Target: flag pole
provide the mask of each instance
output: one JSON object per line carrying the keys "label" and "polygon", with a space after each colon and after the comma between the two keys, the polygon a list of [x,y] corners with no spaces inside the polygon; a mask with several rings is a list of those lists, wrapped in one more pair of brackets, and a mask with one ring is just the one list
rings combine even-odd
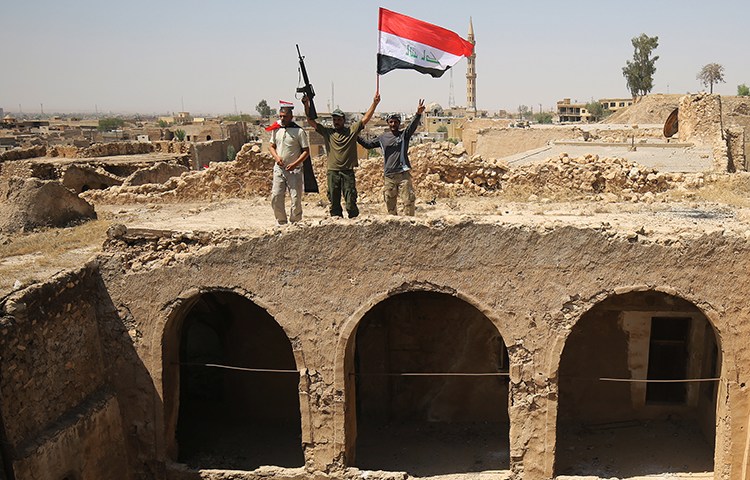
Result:
{"label": "flag pole", "polygon": [[376,94],[379,94],[379,81],[380,75],[376,73]]}

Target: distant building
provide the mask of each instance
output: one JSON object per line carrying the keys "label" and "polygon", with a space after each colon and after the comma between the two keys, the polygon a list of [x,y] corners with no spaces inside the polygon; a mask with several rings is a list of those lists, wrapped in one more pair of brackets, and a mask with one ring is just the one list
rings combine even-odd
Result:
{"label": "distant building", "polygon": [[[575,123],[590,122],[592,118],[592,114],[588,111],[586,103],[571,103],[570,98],[566,98],[557,102],[557,114],[559,123]],[[632,98],[604,98],[597,100],[605,111],[614,112],[618,110],[629,106],[633,104]]]}
{"label": "distant building", "polygon": [[193,119],[189,112],[178,112],[177,116],[175,118],[175,123],[183,125],[191,124],[193,121]]}
{"label": "distant building", "polygon": [[571,103],[570,98],[564,98],[563,100],[557,102],[557,111],[558,121],[561,123],[573,123],[588,122],[591,116],[586,107],[586,104],[582,103]]}
{"label": "distant building", "polygon": [[609,111],[614,112],[622,108],[633,105],[633,98],[604,98],[599,100],[599,101],[604,109]]}

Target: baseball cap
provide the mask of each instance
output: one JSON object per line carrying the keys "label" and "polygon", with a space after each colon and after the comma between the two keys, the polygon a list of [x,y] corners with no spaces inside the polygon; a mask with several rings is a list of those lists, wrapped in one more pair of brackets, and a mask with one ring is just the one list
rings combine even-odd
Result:
{"label": "baseball cap", "polygon": [[343,111],[337,108],[338,109],[333,110],[331,113],[332,116],[338,116],[346,118],[345,117],[345,115]]}

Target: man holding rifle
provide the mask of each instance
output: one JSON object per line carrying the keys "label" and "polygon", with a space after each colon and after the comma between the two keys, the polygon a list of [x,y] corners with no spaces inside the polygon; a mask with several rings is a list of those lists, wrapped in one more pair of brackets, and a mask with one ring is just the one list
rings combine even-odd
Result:
{"label": "man holding rifle", "polygon": [[356,122],[349,127],[345,127],[345,113],[336,108],[332,113],[333,128],[324,126],[317,123],[310,113],[310,98],[306,95],[302,97],[308,124],[317,132],[323,136],[327,152],[327,187],[331,216],[344,217],[340,198],[343,195],[349,219],[359,215],[354,169],[358,165],[357,154],[357,139],[360,132],[371,119],[380,100],[380,95],[376,92],[372,103],[362,119]]}

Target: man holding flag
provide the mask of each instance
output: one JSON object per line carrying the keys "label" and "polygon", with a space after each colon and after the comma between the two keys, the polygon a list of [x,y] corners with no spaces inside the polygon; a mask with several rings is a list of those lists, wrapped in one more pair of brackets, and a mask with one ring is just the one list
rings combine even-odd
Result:
{"label": "man holding flag", "polygon": [[343,211],[340,199],[343,195],[349,219],[359,216],[354,169],[358,165],[357,152],[357,137],[364,127],[371,119],[380,100],[380,95],[376,93],[372,103],[362,119],[349,127],[345,127],[345,113],[337,108],[332,113],[333,127],[325,127],[309,117],[309,108],[310,102],[307,95],[303,96],[302,101],[304,105],[308,124],[323,137],[327,152],[327,187],[331,216],[343,217]]}

